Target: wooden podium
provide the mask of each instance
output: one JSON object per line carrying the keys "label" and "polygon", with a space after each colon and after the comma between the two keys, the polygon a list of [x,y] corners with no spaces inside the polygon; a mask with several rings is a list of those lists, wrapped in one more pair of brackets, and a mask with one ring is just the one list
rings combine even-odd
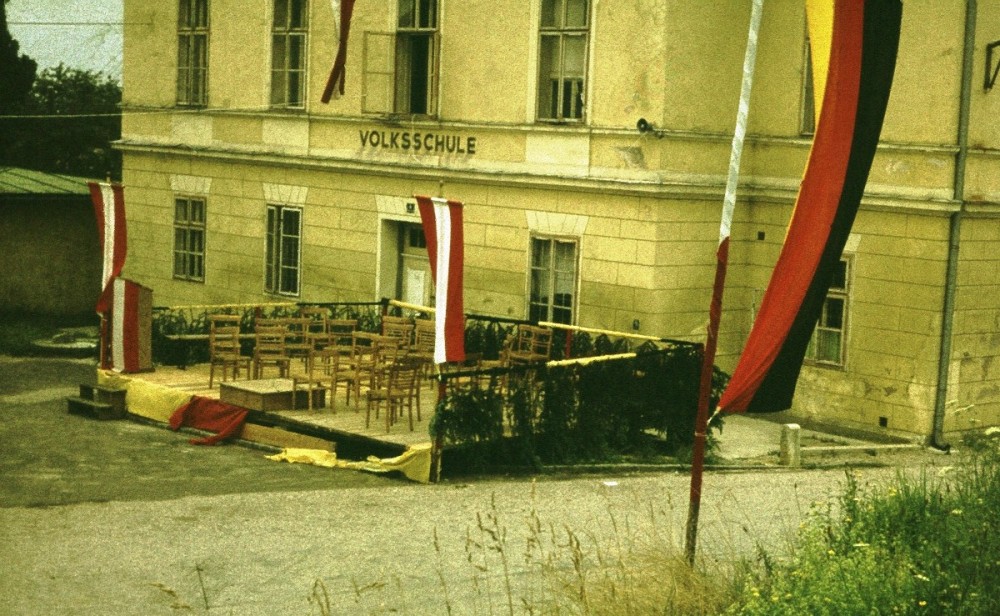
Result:
{"label": "wooden podium", "polygon": [[152,336],[152,290],[130,280],[122,278],[116,278],[113,283],[113,302],[110,310],[102,316],[101,357],[101,367],[124,373],[153,371],[151,342]]}

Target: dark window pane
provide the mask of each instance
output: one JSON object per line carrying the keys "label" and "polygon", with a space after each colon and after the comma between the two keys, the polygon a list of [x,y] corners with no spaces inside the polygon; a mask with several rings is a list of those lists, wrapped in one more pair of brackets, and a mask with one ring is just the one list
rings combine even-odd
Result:
{"label": "dark window pane", "polygon": [[401,28],[409,28],[414,27],[416,22],[414,12],[414,0],[400,0],[398,6],[398,26]]}
{"label": "dark window pane", "polygon": [[588,22],[588,13],[587,6],[588,4],[586,0],[567,0],[567,7],[565,21],[565,26],[573,28],[586,26]]}
{"label": "dark window pane", "polygon": [[291,14],[289,20],[290,27],[294,29],[301,29],[306,27],[308,16],[307,4],[306,0],[291,0]]}
{"label": "dark window pane", "polygon": [[275,30],[283,29],[287,26],[288,12],[288,0],[274,0],[273,26]]}
{"label": "dark window pane", "polygon": [[824,326],[829,328],[842,329],[844,321],[844,300],[836,298],[827,298],[824,313]]}
{"label": "dark window pane", "polygon": [[834,268],[831,284],[831,288],[846,289],[847,273],[847,261],[841,260],[837,262]]}
{"label": "dark window pane", "polygon": [[562,0],[543,0],[541,11],[541,23],[542,27],[557,27],[561,24],[562,20],[563,5]]}

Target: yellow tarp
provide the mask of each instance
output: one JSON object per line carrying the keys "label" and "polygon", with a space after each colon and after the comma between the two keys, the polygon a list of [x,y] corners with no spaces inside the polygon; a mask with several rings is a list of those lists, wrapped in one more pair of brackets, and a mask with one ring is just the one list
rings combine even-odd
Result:
{"label": "yellow tarp", "polygon": [[285,448],[283,451],[277,454],[265,456],[267,459],[280,462],[301,463],[309,464],[329,468],[333,468],[338,466],[342,466],[342,462],[337,459],[336,454],[330,451],[315,449],[291,448]]}
{"label": "yellow tarp", "polygon": [[134,379],[115,372],[104,370],[97,370],[97,382],[98,386],[126,389],[126,403],[129,413],[162,422],[168,423],[171,416],[179,407],[186,403],[192,398],[191,394],[162,385],[151,383],[138,378]]}
{"label": "yellow tarp", "polygon": [[297,463],[306,463],[331,468],[343,468],[380,473],[398,471],[411,480],[429,484],[431,460],[431,443],[412,445],[398,457],[381,459],[371,455],[366,461],[356,461],[338,460],[335,454],[329,451],[314,449],[288,448],[277,454],[265,457],[270,460]]}

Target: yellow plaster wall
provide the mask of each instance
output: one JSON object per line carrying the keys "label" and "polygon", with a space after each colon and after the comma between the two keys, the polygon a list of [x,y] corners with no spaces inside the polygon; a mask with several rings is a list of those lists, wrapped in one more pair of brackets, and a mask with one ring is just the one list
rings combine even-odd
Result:
{"label": "yellow plaster wall", "polygon": [[123,63],[123,105],[173,106],[176,96],[177,38],[177,2],[156,3],[129,1],[124,3],[123,21],[128,24],[123,39],[123,54],[126,59]]}
{"label": "yellow plaster wall", "polygon": [[597,126],[634,129],[639,118],[643,117],[661,127],[664,115],[662,94],[666,77],[663,67],[667,57],[667,45],[663,34],[667,26],[669,8],[665,3],[654,0],[637,0],[629,3],[595,3],[592,14],[592,26],[593,48],[610,51],[593,56],[590,78],[595,93],[588,107],[590,124]]}
{"label": "yellow plaster wall", "polygon": [[[976,44],[974,58],[972,89],[971,94],[970,126],[969,141],[973,148],[989,148],[994,150],[1000,147],[1000,123],[996,122],[1000,114],[1000,77],[990,90],[984,90],[984,78],[986,70],[986,47],[989,43],[1000,39],[1000,4],[988,2],[979,2],[976,24]],[[1000,49],[993,49],[994,69],[1000,60]],[[998,192],[994,184],[992,191],[994,195]],[[993,201],[1000,201],[998,197],[994,196]]]}
{"label": "yellow plaster wall", "polygon": [[947,255],[948,216],[944,214],[901,214],[862,209],[855,224],[855,238],[858,242],[853,261],[846,355],[846,369],[805,365],[798,389],[794,408],[810,416],[836,421],[869,431],[879,430],[879,418],[886,418],[888,431],[928,435],[933,423],[934,394],[937,382],[937,360],[940,347],[941,312]]}
{"label": "yellow plaster wall", "polygon": [[[514,0],[467,0],[446,5],[441,21],[442,48],[441,55],[441,93],[440,118],[445,121],[454,120],[494,123],[521,123],[535,108],[526,109],[527,100],[523,93],[530,77],[528,68],[531,49],[536,44],[537,26],[531,22],[530,3]],[[484,15],[503,14],[503,20],[484,19]]]}
{"label": "yellow plaster wall", "polygon": [[956,141],[963,44],[964,38],[965,2],[961,0],[906,0],[903,4],[903,16],[899,55],[882,136],[882,141],[895,141],[950,144]]}
{"label": "yellow plaster wall", "polygon": [[945,426],[945,431],[978,429],[1000,423],[1000,255],[996,249],[1000,239],[1000,217],[968,215],[962,221],[962,237],[956,292],[956,308],[952,352],[953,372],[949,397],[955,402],[949,406]]}

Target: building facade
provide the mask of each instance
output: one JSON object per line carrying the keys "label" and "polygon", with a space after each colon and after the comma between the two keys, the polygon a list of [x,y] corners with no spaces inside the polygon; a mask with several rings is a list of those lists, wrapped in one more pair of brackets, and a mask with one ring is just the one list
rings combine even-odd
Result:
{"label": "building facade", "polygon": [[[123,153],[130,243],[126,275],[154,290],[157,305],[274,301],[329,302],[397,298],[426,305],[434,300],[413,194],[441,195],[465,203],[465,306],[472,313],[546,320],[691,340],[704,339],[720,215],[750,12],[750,0],[588,2],[584,0],[381,0],[357,3],[350,29],[344,96],[323,105],[319,99],[337,51],[338,32],[330,3],[320,0],[125,0]],[[863,202],[798,386],[794,411],[808,418],[942,442],[946,433],[1000,423],[1000,125],[1000,95],[986,86],[1000,53],[989,56],[989,41],[1000,38],[1000,7],[963,0],[905,0],[898,67],[881,142]],[[767,0],[764,13],[733,239],[718,364],[732,370],[777,257],[811,142],[812,116],[804,7],[802,0]]]}

